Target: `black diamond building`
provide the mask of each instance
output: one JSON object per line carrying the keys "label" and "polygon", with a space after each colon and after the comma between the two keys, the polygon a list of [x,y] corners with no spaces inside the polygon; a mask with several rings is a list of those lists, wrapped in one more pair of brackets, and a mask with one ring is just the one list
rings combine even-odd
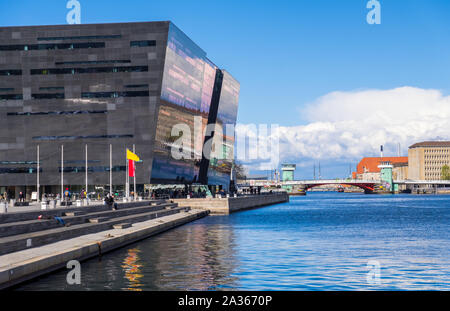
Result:
{"label": "black diamond building", "polygon": [[[112,147],[112,182],[114,186],[124,185],[126,177],[126,149],[135,150],[142,161],[136,164],[136,183],[140,186],[151,184],[207,184],[229,188],[235,135],[233,127],[226,126],[236,124],[240,85],[231,75],[208,59],[207,54],[171,22],[145,22],[135,23],[96,24],[0,28],[0,193],[8,192],[16,197],[21,190],[28,195],[36,191],[39,147],[39,165],[40,193],[59,193],[61,184],[76,189],[84,187],[87,166],[88,185],[108,186],[110,182],[110,151]],[[191,157],[175,159],[171,153],[173,144],[179,137],[173,136],[172,128],[177,124],[187,125],[192,135],[189,148]],[[203,144],[205,140],[205,128],[209,121],[221,129],[214,138],[221,138],[221,145],[215,145],[216,153],[211,159],[206,159]],[[61,183],[61,170],[64,177]]]}

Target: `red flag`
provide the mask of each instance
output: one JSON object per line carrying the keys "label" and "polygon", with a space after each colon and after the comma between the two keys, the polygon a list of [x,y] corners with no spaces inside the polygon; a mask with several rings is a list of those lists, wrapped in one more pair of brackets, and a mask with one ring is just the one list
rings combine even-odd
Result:
{"label": "red flag", "polygon": [[129,165],[129,177],[134,177],[135,175],[135,168],[134,161],[132,160],[128,160],[129,162],[128,161]]}

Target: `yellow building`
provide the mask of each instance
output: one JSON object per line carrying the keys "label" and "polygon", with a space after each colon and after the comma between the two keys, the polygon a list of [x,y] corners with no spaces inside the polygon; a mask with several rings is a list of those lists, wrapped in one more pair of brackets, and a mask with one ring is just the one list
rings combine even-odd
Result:
{"label": "yellow building", "polygon": [[408,179],[415,180],[442,180],[441,173],[443,165],[450,165],[450,141],[428,141],[426,142],[417,143],[409,147],[408,158]]}

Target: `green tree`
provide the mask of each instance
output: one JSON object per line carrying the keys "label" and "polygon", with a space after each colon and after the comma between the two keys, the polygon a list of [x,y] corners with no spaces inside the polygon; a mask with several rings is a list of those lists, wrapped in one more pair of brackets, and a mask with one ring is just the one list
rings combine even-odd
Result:
{"label": "green tree", "polygon": [[441,170],[441,179],[444,180],[450,180],[450,167],[448,165],[444,165]]}

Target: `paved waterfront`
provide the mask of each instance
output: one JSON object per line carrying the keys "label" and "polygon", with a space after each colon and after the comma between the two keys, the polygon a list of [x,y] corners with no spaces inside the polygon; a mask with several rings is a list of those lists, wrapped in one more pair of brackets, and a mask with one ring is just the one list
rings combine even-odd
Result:
{"label": "paved waterfront", "polygon": [[[403,289],[426,290],[450,290],[450,259],[447,252],[450,247],[450,196],[423,196],[407,195],[385,196],[337,193],[312,193],[305,197],[291,197],[291,202],[224,216],[208,217],[105,255],[100,259],[95,259],[82,263],[82,285],[69,286],[66,282],[66,271],[62,271],[21,286],[19,290],[213,290],[229,289],[252,290],[390,290]],[[368,261],[377,261],[380,265],[380,284],[368,284],[367,279],[369,269],[367,265]]]}
{"label": "paved waterfront", "polygon": [[[8,213],[22,212],[26,212],[33,211],[41,210],[41,203],[34,202],[30,202],[28,206],[15,206],[9,205],[8,208]],[[102,205],[103,201],[94,200],[90,200],[89,205]],[[71,202],[74,204],[70,207],[76,207],[76,202]],[[119,204],[122,201],[118,201]],[[59,208],[59,206],[56,207]]]}

